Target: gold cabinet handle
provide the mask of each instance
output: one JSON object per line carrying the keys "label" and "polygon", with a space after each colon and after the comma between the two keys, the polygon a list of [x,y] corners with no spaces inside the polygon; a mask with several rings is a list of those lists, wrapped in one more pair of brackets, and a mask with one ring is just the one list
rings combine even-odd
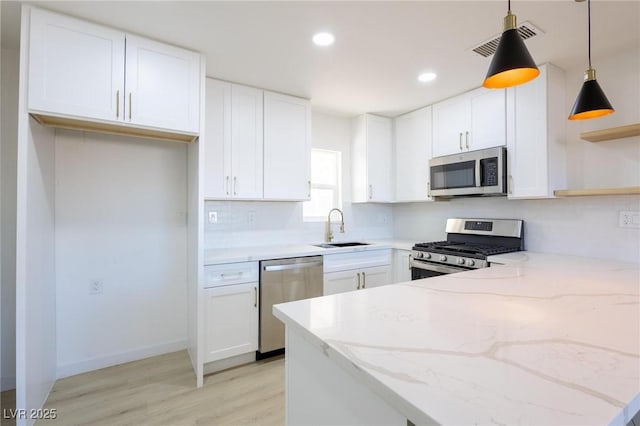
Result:
{"label": "gold cabinet handle", "polygon": [[118,89],[116,92],[116,118],[119,118],[120,108],[120,102],[119,98],[120,96],[120,92]]}
{"label": "gold cabinet handle", "polygon": [[233,178],[233,195],[237,195],[237,178],[235,175]]}
{"label": "gold cabinet handle", "polygon": [[463,149],[462,140],[463,133],[461,131],[459,134],[459,148],[462,152]]}
{"label": "gold cabinet handle", "polygon": [[360,277],[360,273],[357,273],[357,289],[360,289],[361,282]]}
{"label": "gold cabinet handle", "polygon": [[366,279],[365,272],[362,272],[362,288],[364,289],[366,286]]}
{"label": "gold cabinet handle", "polygon": [[229,195],[229,188],[230,180],[229,176],[226,176],[226,186],[225,184],[226,191],[226,195]]}
{"label": "gold cabinet handle", "polygon": [[252,288],[254,289],[254,307],[257,307],[257,287]]}
{"label": "gold cabinet handle", "polygon": [[466,131],[465,134],[465,145],[468,150],[469,148],[469,131]]}
{"label": "gold cabinet handle", "polygon": [[311,182],[309,179],[308,184],[308,196],[310,199],[311,195]]}

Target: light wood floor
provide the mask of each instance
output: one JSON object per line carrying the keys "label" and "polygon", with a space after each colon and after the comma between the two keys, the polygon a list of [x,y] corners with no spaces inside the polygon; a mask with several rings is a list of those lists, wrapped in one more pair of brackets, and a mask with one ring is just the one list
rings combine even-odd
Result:
{"label": "light wood floor", "polygon": [[57,420],[40,420],[37,425],[174,425],[178,426],[199,425],[284,425],[284,356],[273,358],[205,376],[203,388],[195,388],[195,377],[186,350],[95,371],[63,379],[57,381],[44,407],[57,410]]}

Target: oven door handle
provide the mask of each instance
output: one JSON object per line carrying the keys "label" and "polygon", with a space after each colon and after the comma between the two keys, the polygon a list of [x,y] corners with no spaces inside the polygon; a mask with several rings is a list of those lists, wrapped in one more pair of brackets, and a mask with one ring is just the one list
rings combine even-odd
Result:
{"label": "oven door handle", "polygon": [[446,274],[449,273],[458,272],[469,271],[470,269],[446,265],[442,265],[417,261],[414,258],[411,263],[411,268],[416,267],[415,268],[424,270],[437,272]]}

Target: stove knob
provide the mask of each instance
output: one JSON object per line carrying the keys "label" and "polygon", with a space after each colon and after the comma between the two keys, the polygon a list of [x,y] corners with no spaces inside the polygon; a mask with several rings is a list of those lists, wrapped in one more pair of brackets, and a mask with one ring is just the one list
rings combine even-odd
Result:
{"label": "stove knob", "polygon": [[464,265],[465,263],[465,259],[461,258],[460,257],[457,261],[458,264],[460,265]]}
{"label": "stove knob", "polygon": [[429,259],[431,258],[431,254],[429,253],[425,253],[424,256],[424,258]]}
{"label": "stove knob", "polygon": [[440,261],[444,261],[443,262],[447,260],[447,257],[443,255],[441,256],[440,257]]}
{"label": "stove knob", "polygon": [[469,266],[473,266],[475,265],[475,261],[473,260],[468,260],[467,263]]}
{"label": "stove knob", "polygon": [[415,257],[418,258],[422,258],[424,257],[423,253],[419,252],[417,253],[416,253]]}

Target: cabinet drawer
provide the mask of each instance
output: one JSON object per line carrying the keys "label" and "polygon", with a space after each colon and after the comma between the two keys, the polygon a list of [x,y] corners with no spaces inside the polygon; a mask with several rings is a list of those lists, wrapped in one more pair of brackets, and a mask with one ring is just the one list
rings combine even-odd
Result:
{"label": "cabinet drawer", "polygon": [[324,272],[327,273],[338,271],[343,271],[371,267],[389,265],[391,264],[391,249],[383,249],[379,250],[371,250],[360,252],[324,255]]}
{"label": "cabinet drawer", "polygon": [[257,282],[259,279],[259,271],[258,262],[242,262],[238,263],[234,263],[215,265],[208,265],[204,267],[205,282],[204,285],[205,288],[216,287],[242,283]]}

